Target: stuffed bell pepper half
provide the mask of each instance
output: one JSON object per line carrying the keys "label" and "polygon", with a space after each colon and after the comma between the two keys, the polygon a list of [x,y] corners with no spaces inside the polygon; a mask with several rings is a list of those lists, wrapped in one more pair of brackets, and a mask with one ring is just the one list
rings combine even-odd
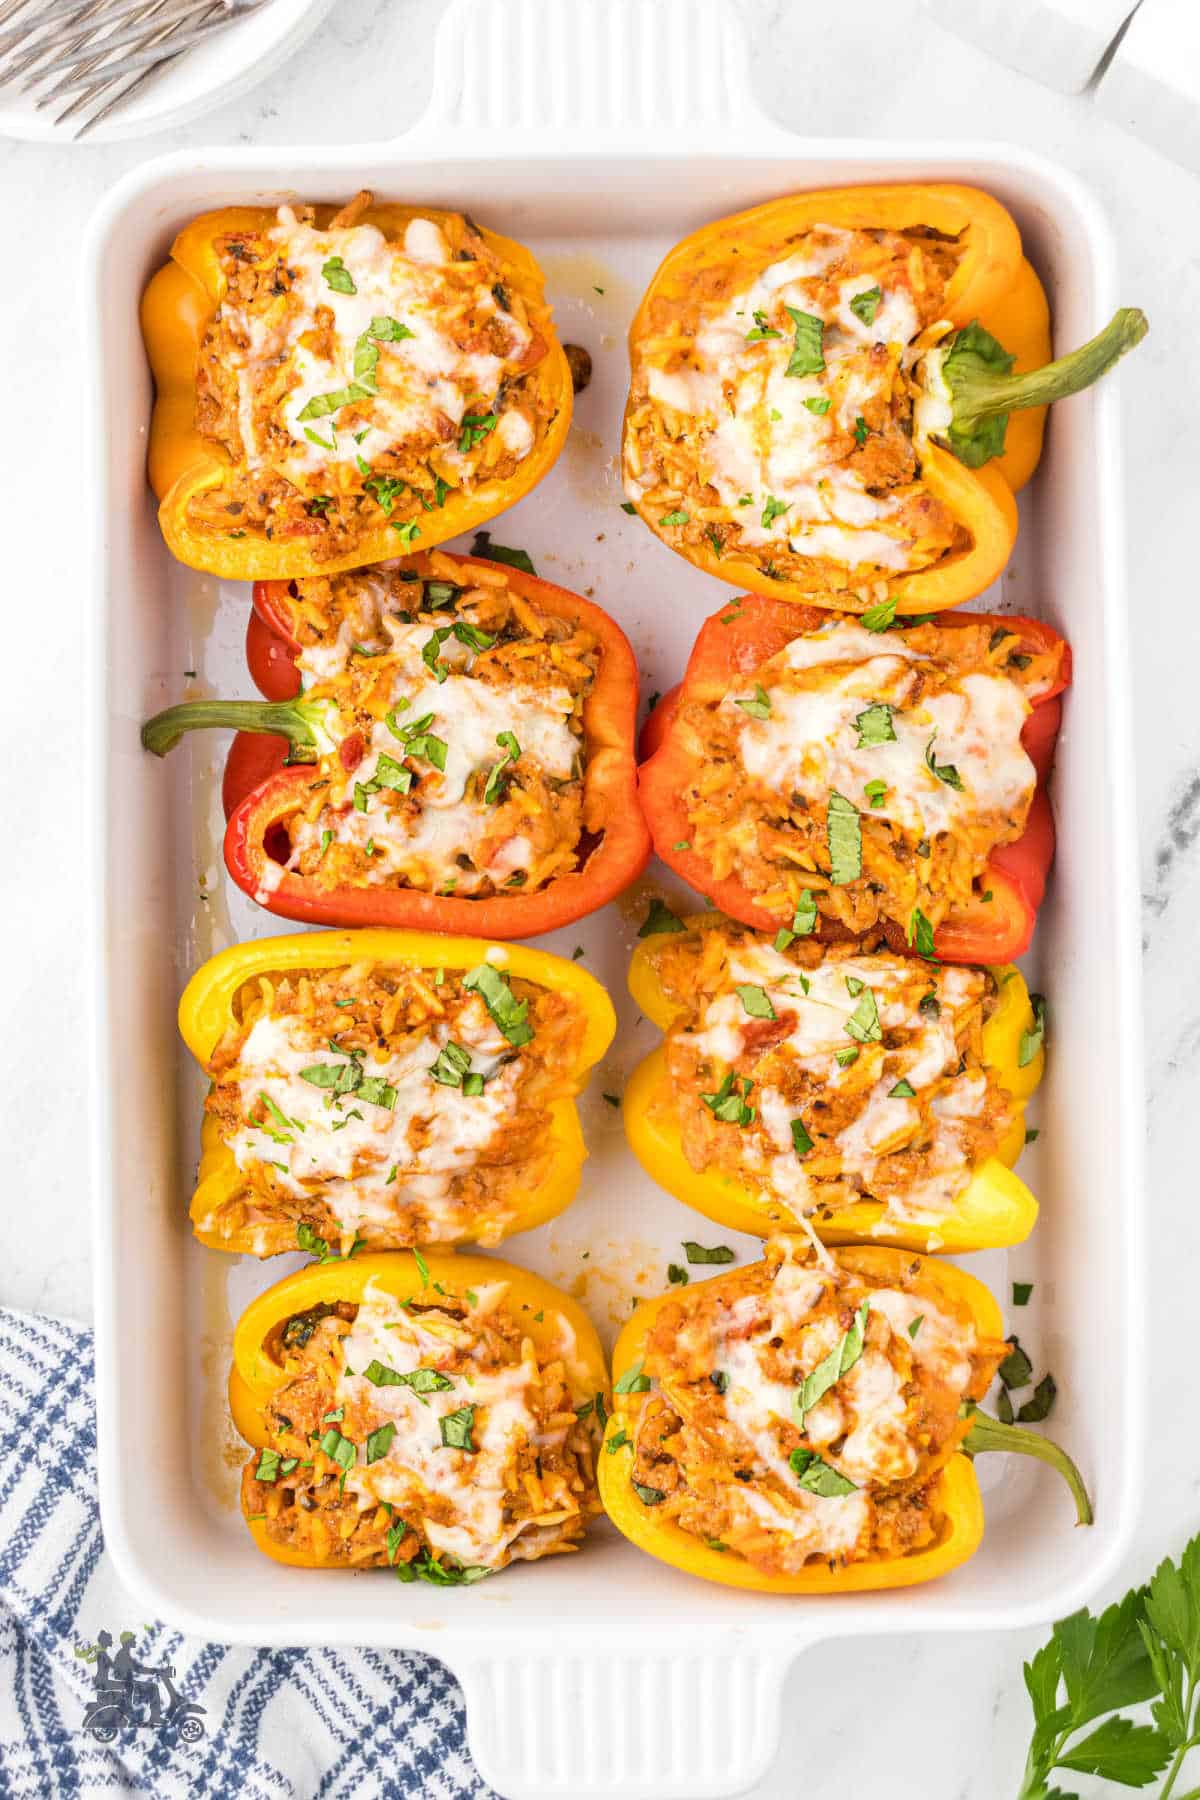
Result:
{"label": "stuffed bell pepper half", "polygon": [[641,1008],[665,1034],[665,1042],[638,1066],[625,1089],[622,1112],[630,1146],[650,1175],[675,1197],[728,1227],[764,1236],[781,1229],[805,1229],[826,1243],[879,1242],[912,1250],[960,1252],[1017,1244],[1027,1237],[1037,1217],[1036,1199],[1012,1170],[1025,1140],[1024,1107],[1043,1073],[1044,1009],[1014,967],[972,968],[894,953],[881,939],[824,945],[811,937],[780,943],[712,913],[682,922],[659,904],[632,961],[628,985]]}
{"label": "stuffed bell pepper half", "polygon": [[615,1033],[608,993],[579,966],[544,952],[463,938],[394,931],[304,933],[240,944],[214,957],[193,976],[180,1002],[180,1033],[210,1079],[191,1217],[197,1237],[206,1245],[261,1257],[301,1248],[323,1257],[350,1256],[361,1250],[468,1241],[489,1245],[558,1214],[573,1198],[586,1153],[573,1100]]}
{"label": "stuffed bell pepper half", "polygon": [[468,1585],[511,1564],[578,1549],[589,1522],[599,1513],[594,1460],[606,1418],[607,1372],[595,1330],[578,1304],[534,1275],[490,1258],[414,1252],[377,1254],[305,1268],[274,1285],[251,1304],[236,1327],[229,1396],[235,1425],[253,1449],[242,1475],[242,1510],[257,1547],[278,1562],[304,1568],[391,1568],[401,1580]]}
{"label": "stuffed bell pepper half", "polygon": [[517,568],[437,551],[376,567],[285,583],[257,583],[248,642],[253,672],[268,702],[188,700],[158,715],[143,727],[143,744],[161,756],[188,730],[215,726],[239,729],[226,772],[226,866],[241,889],[275,914],[311,923],[415,927],[511,938],[543,933],[596,910],[635,879],[649,858],[650,842],[636,794],[635,741],[637,666],[627,638],[600,607]]}
{"label": "stuffed bell pepper half", "polygon": [[553,464],[565,440],[572,409],[572,377],[544,302],[542,270],[524,247],[479,227],[465,214],[377,201],[365,190],[344,206],[232,206],[198,217],[181,231],[142,299],[142,329],[157,391],[149,448],[149,480],[160,500],[160,524],[171,553],[193,568],[233,579],[285,579],[362,565],[415,547],[429,548],[492,517],[529,492]]}
{"label": "stuffed bell pepper half", "polygon": [[622,458],[629,504],[667,545],[720,580],[778,598],[858,612],[891,601],[907,612],[941,610],[980,594],[1006,566],[1018,530],[1014,494],[1039,460],[1045,405],[1091,384],[1146,333],[1144,314],[1125,308],[1089,343],[1052,363],[1046,299],[1010,214],[989,194],[961,185],[915,184],[815,191],[782,198],[703,227],[673,249],[655,275],[630,328],[631,381]]}
{"label": "stuffed bell pepper half", "polygon": [[609,1517],[638,1548],[683,1572],[728,1585],[776,1594],[833,1594],[917,1584],[945,1574],[971,1556],[983,1536],[983,1510],[971,1457],[988,1449],[1024,1452],[1056,1467],[1071,1488],[1079,1524],[1091,1523],[1091,1506],[1077,1469],[1057,1446],[1020,1426],[1005,1426],[976,1410],[1008,1348],[994,1298],[978,1280],[951,1265],[885,1247],[819,1252],[804,1238],[782,1235],[768,1242],[763,1261],[641,1304],[619,1337],[613,1357],[613,1410],[599,1462],[600,1491]]}
{"label": "stuffed bell pepper half", "polygon": [[658,855],[727,914],[760,929],[828,938],[880,929],[898,950],[932,929],[934,951],[942,960],[1008,962],[1028,948],[1054,847],[1053,821],[1046,790],[1071,662],[1068,646],[1049,625],[1018,616],[960,613],[915,622],[840,615],[749,595],[720,608],[702,627],[681,685],[659,702],[643,730],[642,803]]}

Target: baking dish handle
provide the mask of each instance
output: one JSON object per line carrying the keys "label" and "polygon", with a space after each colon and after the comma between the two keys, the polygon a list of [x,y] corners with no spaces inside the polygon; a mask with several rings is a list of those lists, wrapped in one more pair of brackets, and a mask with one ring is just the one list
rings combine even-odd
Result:
{"label": "baking dish handle", "polygon": [[538,1649],[503,1647],[476,1658],[455,1656],[452,1663],[465,1691],[469,1748],[482,1778],[506,1800],[681,1800],[719,1800],[744,1793],[767,1774],[779,1746],[783,1677],[811,1639],[795,1638],[756,1648],[741,1631],[723,1633],[718,1629],[700,1634],[708,1641],[693,1651],[656,1652],[626,1637],[606,1645],[601,1635],[582,1656],[553,1641]]}
{"label": "baking dish handle", "polygon": [[733,148],[739,134],[753,133],[756,149],[794,141],[760,112],[749,85],[744,28],[730,0],[451,0],[436,37],[432,94],[426,113],[401,141],[404,147],[437,147],[465,154],[487,150],[510,156],[524,150],[563,161],[604,150],[625,152]]}

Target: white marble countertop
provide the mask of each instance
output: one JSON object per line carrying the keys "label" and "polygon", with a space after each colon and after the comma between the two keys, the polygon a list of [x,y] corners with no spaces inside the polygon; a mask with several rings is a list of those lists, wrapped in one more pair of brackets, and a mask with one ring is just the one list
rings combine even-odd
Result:
{"label": "white marble countertop", "polygon": [[[1147,1367],[1151,1432],[1138,1537],[1117,1592],[1179,1548],[1200,1520],[1200,1436],[1179,1405],[1179,1358],[1191,1359],[1191,1269],[1200,1245],[1200,1212],[1193,1218],[1195,1068],[1200,1050],[1200,964],[1190,934],[1200,896],[1200,711],[1186,645],[1199,646],[1191,538],[1200,492],[1200,231],[1200,182],[1096,116],[1086,99],[1058,96],[990,62],[929,22],[913,0],[867,0],[820,10],[779,0],[745,0],[757,94],[770,113],[807,134],[1007,138],[1056,158],[1088,182],[1114,220],[1127,299],[1144,304],[1154,328],[1123,388],[1134,667],[1147,1013],[1151,1322]],[[0,1144],[12,1228],[0,1278],[0,1301],[87,1318],[91,1310],[87,1209],[83,931],[80,926],[82,820],[79,815],[82,568],[75,265],[82,228],[115,178],[147,156],[189,145],[390,138],[416,119],[424,103],[440,0],[344,0],[295,59],[251,95],[166,138],[96,149],[1,144],[6,250],[0,305],[8,417],[3,489],[7,512],[9,680],[0,720],[6,846],[0,884],[9,1002]],[[787,1696],[783,1757],[757,1800],[888,1795],[888,1800],[1002,1800],[1018,1788],[1029,1717],[1019,1667],[1042,1633],[830,1643],[800,1659]]]}

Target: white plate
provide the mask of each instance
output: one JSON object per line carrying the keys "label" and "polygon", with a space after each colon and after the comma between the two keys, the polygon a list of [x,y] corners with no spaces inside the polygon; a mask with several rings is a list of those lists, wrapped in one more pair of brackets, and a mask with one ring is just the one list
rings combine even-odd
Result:
{"label": "white plate", "polygon": [[[173,1009],[190,968],[223,943],[280,928],[231,889],[219,867],[218,743],[200,738],[162,765],[139,749],[139,721],[183,692],[185,668],[220,692],[250,692],[241,650],[249,593],[181,570],[165,553],[143,477],[150,383],[136,323],[139,292],[181,223],[204,208],[292,193],[327,201],[358,189],[459,207],[531,244],[544,263],[562,335],[590,348],[596,369],[560,463],[536,492],[494,525],[496,541],[524,545],[547,576],[596,595],[631,633],[647,693],[676,681],[697,628],[724,593],[620,511],[614,459],[625,383],[624,326],[663,249],[705,220],[794,188],[872,180],[959,179],[993,190],[1013,211],[1049,290],[1062,345],[1083,341],[1115,307],[1113,255],[1104,219],[1071,176],[1007,146],[802,141],[765,124],[744,99],[739,40],[717,0],[456,0],[442,25],[431,114],[395,146],[189,153],[132,174],[110,198],[91,236],[83,285],[94,408],[93,784],[96,998],[95,1202],[101,1501],[106,1537],[123,1578],[153,1612],[220,1641],[413,1645],[442,1657],[465,1683],[471,1744],[484,1777],[508,1797],[717,1796],[741,1791],[771,1762],[782,1676],[801,1648],[823,1639],[900,1630],[1006,1629],[1060,1615],[1083,1603],[1115,1569],[1134,1523],[1142,1425],[1139,950],[1115,382],[1057,406],[1012,563],[987,604],[1044,615],[1072,639],[1076,666],[1055,777],[1061,845],[1031,964],[1050,989],[1054,1038],[1049,1075],[1034,1105],[1042,1136],[1023,1166],[1043,1205],[1029,1245],[970,1263],[1007,1300],[1010,1272],[1037,1285],[1020,1334],[1061,1387],[1053,1425],[1095,1488],[1097,1526],[1077,1532],[1067,1494],[1049,1471],[998,1457],[981,1462],[989,1524],[980,1553],[946,1580],[900,1593],[788,1600],[712,1588],[653,1562],[603,1528],[584,1551],[462,1591],[404,1587],[381,1576],[285,1570],[257,1554],[239,1518],[223,1387],[232,1317],[282,1269],[197,1248],[185,1218],[197,1147],[201,1080],[179,1048]],[[621,1030],[583,1111],[592,1152],[579,1201],[555,1224],[510,1240],[507,1255],[569,1285],[587,1270],[586,1301],[609,1338],[632,1293],[652,1291],[698,1221],[640,1174],[599,1092],[618,1087],[652,1032],[624,997],[624,972],[645,896],[624,901],[548,940],[558,950],[579,944],[622,1008]]]}
{"label": "white plate", "polygon": [[[86,142],[96,144],[137,137],[183,125],[213,107],[232,100],[262,80],[301,45],[331,9],[334,0],[269,0],[269,4],[189,51],[155,75],[124,105],[87,135]],[[56,115],[74,98],[68,94],[42,111],[37,108],[38,93],[25,95],[8,86],[0,88],[0,136],[39,141],[73,141],[87,112],[55,124]]]}

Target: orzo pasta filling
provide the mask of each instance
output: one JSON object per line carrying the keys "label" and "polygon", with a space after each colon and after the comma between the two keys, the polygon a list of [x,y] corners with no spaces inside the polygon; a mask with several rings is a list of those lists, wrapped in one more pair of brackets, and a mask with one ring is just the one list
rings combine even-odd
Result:
{"label": "orzo pasta filling", "polygon": [[[1032,705],[1059,677],[1064,646],[1027,655],[1017,634],[988,620],[945,629],[932,622],[876,634],[849,617],[836,618],[794,640],[719,697],[685,699],[674,725],[691,757],[684,795],[690,848],[710,863],[717,878],[733,876],[784,924],[814,903],[820,915],[858,934],[887,919],[907,929],[917,908],[933,927],[972,898],[993,849],[1021,837],[1036,785],[1036,771],[1020,740]],[[847,857],[837,856],[839,831],[851,848]]]}
{"label": "orzo pasta filling", "polygon": [[292,972],[249,980],[235,997],[234,1020],[207,1065],[213,1084],[205,1108],[243,1179],[238,1219],[222,1221],[250,1234],[260,1255],[299,1247],[348,1255],[357,1245],[382,1248],[465,1239],[495,1244],[511,1226],[521,1200],[542,1181],[553,1156],[550,1107],[575,1091],[574,1071],[586,1024],[575,999],[509,976],[491,962],[463,971],[362,963],[341,969]]}
{"label": "orzo pasta filling", "polygon": [[879,1230],[891,1223],[939,1224],[949,1214],[977,1168],[993,1154],[1013,1121],[1012,1101],[982,1058],[982,1026],[996,1003],[995,979],[987,969],[942,966],[850,944],[825,947],[801,938],[782,950],[746,928],[722,921],[709,928],[664,937],[656,954],[658,979],[680,1013],[667,1034],[665,1052],[670,1087],[658,1104],[671,1110],[692,1168],[717,1170],[766,1192],[782,1222],[827,1217],[869,1200],[882,1206]]}
{"label": "orzo pasta filling", "polygon": [[589,818],[584,708],[598,669],[599,645],[587,628],[541,612],[508,586],[504,570],[465,565],[434,553],[419,564],[379,568],[295,583],[306,704],[318,709],[324,744],[303,806],[286,820],[287,849],[269,841],[265,887],[291,869],[325,889],[384,885],[482,899],[505,890],[536,891],[586,861],[588,834],[603,822]]}
{"label": "orzo pasta filling", "polygon": [[598,1506],[594,1475],[594,1396],[584,1392],[571,1326],[560,1318],[555,1345],[535,1344],[504,1280],[458,1294],[428,1288],[403,1304],[372,1282],[361,1301],[322,1306],[284,1321],[269,1349],[283,1375],[262,1416],[269,1442],[244,1465],[241,1500],[246,1518],[262,1521],[270,1542],[317,1562],[351,1567],[393,1566],[401,1575],[445,1582],[476,1579],[510,1564],[576,1548]]}
{"label": "orzo pasta filling", "polygon": [[650,301],[648,325],[636,340],[624,449],[626,491],[672,542],[751,560],[769,576],[804,584],[811,593],[870,587],[871,581],[925,568],[966,548],[969,540],[946,507],[922,486],[919,436],[914,442],[915,365],[925,346],[923,334],[941,319],[945,289],[961,255],[958,244],[926,231],[853,230],[819,224],[781,242],[761,258],[738,256],[702,270],[683,296],[660,293]]}
{"label": "orzo pasta filling", "polygon": [[225,289],[202,345],[197,378],[196,428],[229,455],[232,466],[228,479],[191,500],[191,523],[226,535],[305,540],[316,559],[348,554],[364,533],[392,524],[402,546],[419,537],[423,515],[442,506],[448,492],[510,477],[546,436],[546,403],[531,376],[549,349],[501,259],[466,217],[412,218],[395,242],[374,224],[358,222],[373,200],[363,192],[322,229],[311,206],[282,206],[269,230],[244,229],[215,240]]}
{"label": "orzo pasta filling", "polygon": [[649,1385],[629,1433],[634,1445],[631,1479],[656,1516],[771,1575],[793,1574],[818,1559],[835,1567],[872,1558],[892,1560],[937,1541],[943,1524],[936,1505],[935,1474],[967,1429],[958,1409],[983,1395],[1008,1345],[979,1338],[971,1316],[921,1288],[919,1262],[894,1286],[817,1261],[802,1239],[782,1237],[767,1242],[764,1262],[691,1288],[663,1308],[648,1337],[642,1373]]}

